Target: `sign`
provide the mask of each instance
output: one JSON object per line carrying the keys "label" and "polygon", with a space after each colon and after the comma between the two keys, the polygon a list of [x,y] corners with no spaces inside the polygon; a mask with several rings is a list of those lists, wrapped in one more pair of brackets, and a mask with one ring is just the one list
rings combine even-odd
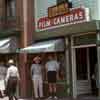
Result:
{"label": "sign", "polygon": [[78,9],[73,9],[69,12],[71,13],[67,13],[63,15],[57,16],[52,18],[46,17],[40,18],[37,22],[37,30],[42,31],[40,30],[45,30],[58,27],[66,25],[77,24],[75,23],[80,23],[84,22],[89,21],[89,13],[90,12],[86,11],[90,9],[80,8],[76,8]]}
{"label": "sign", "polygon": [[69,12],[69,10],[68,3],[61,3],[61,4],[54,6],[48,8],[48,16],[49,18],[54,17],[56,16],[65,14]]}

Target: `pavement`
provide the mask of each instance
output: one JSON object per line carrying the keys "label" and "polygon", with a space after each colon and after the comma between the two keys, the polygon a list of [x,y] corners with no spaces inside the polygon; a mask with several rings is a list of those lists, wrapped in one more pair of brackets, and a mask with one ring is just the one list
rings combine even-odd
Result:
{"label": "pavement", "polygon": [[[90,96],[80,96],[75,99],[71,97],[63,97],[56,100],[100,100],[100,97]],[[0,98],[0,100],[8,100],[8,97],[3,97],[5,98]],[[20,98],[17,100],[35,100],[31,98],[32,99],[24,99]],[[47,99],[42,99],[45,100],[49,100]],[[49,99],[52,100],[54,99]]]}

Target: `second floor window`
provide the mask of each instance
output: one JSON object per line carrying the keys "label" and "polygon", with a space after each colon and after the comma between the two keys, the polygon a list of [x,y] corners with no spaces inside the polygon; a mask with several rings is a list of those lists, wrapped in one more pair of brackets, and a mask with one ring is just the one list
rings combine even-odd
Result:
{"label": "second floor window", "polygon": [[6,6],[7,16],[10,17],[15,17],[16,15],[16,0],[6,0]]}

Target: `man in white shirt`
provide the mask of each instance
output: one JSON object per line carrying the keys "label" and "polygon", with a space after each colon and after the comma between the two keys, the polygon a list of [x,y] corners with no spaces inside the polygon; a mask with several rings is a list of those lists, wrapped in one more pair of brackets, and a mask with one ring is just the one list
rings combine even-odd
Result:
{"label": "man in white shirt", "polygon": [[[33,64],[31,65],[31,76],[32,76],[33,86],[34,86],[34,96],[35,96],[35,98],[36,100],[39,99],[39,96],[40,98],[43,98],[43,80],[42,80],[42,65],[40,64],[40,59],[42,59],[39,56],[37,56],[33,59]],[[38,91],[39,90],[39,91]],[[39,92],[39,93],[38,93]]]}
{"label": "man in white shirt", "polygon": [[7,71],[6,79],[7,87],[7,91],[9,98],[9,100],[13,100],[13,97],[17,100],[16,96],[15,95],[16,91],[17,83],[19,79],[19,73],[17,68],[14,64],[14,61],[11,59],[8,61],[9,67]]}
{"label": "man in white shirt", "polygon": [[56,98],[57,100],[56,93],[56,81],[58,77],[59,65],[59,63],[55,60],[54,60],[52,56],[47,57],[49,58],[49,61],[46,63],[45,68],[46,66],[46,71],[47,75],[46,75],[48,80],[49,88],[49,92],[50,96],[49,98],[50,100],[53,96],[55,100]]}

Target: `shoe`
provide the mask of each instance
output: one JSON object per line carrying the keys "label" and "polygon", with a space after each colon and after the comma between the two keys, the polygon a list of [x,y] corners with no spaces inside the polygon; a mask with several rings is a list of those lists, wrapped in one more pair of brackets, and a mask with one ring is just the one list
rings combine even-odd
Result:
{"label": "shoe", "polygon": [[40,100],[44,100],[44,97],[40,97]]}
{"label": "shoe", "polygon": [[48,100],[52,99],[52,96],[50,96],[46,99]]}
{"label": "shoe", "polygon": [[59,98],[56,96],[54,96],[54,99],[57,100]]}
{"label": "shoe", "polygon": [[39,100],[39,98],[35,98],[35,100]]}

